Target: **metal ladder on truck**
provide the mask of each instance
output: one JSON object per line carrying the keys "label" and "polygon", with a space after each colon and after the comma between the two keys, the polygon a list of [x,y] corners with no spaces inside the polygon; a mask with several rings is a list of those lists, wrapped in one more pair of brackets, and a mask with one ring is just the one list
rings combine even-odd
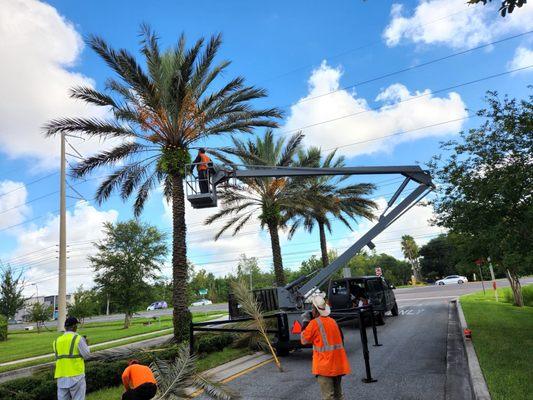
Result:
{"label": "metal ladder on truck", "polygon": [[[301,347],[299,330],[293,328],[302,324],[301,313],[307,309],[306,300],[328,282],[333,275],[343,267],[359,252],[366,246],[372,249],[376,246],[371,241],[424,198],[434,187],[430,174],[419,166],[385,166],[326,168],[288,167],[261,167],[250,169],[239,169],[234,166],[230,167],[215,165],[210,173],[208,193],[200,193],[194,190],[196,186],[194,175],[186,178],[187,198],[194,208],[217,207],[217,186],[233,179],[246,183],[246,178],[269,178],[371,175],[402,175],[404,179],[387,203],[386,207],[372,228],[363,235],[334,261],[314,274],[300,277],[283,287],[276,287],[254,291],[262,310],[278,320],[278,328],[275,332],[277,340],[276,349],[282,356],[295,348]],[[231,331],[231,328],[210,329],[200,327],[209,323],[197,324],[200,330]],[[238,317],[235,306],[230,298],[230,316]],[[416,183],[415,188],[407,188],[410,183]],[[375,339],[377,346],[377,335]]]}

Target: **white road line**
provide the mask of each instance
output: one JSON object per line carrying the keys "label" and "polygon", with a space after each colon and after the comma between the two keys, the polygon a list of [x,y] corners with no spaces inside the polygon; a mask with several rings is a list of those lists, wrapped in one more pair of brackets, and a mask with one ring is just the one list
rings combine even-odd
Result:
{"label": "white road line", "polygon": [[448,296],[430,297],[413,298],[407,299],[403,299],[397,298],[396,300],[400,302],[414,301],[425,300],[435,300],[442,299],[457,298],[458,296],[456,295],[454,296]]}

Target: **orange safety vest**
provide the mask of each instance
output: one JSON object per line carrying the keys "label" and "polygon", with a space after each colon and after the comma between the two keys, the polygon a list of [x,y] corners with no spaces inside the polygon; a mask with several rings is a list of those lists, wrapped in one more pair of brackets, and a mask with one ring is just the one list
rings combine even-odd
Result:
{"label": "orange safety vest", "polygon": [[208,169],[208,165],[211,161],[211,159],[205,154],[199,154],[199,156],[201,160],[197,167],[198,169],[198,171],[204,171]]}
{"label": "orange safety vest", "polygon": [[301,335],[301,340],[302,344],[313,344],[313,350],[312,373],[316,375],[331,377],[345,375],[351,372],[348,360],[343,344],[340,330],[335,320],[329,317],[318,317],[311,321]]}

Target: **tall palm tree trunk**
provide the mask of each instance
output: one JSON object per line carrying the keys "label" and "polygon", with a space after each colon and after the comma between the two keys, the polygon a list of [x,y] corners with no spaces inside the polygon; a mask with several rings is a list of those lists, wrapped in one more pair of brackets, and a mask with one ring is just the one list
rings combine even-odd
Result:
{"label": "tall palm tree trunk", "polygon": [[284,286],[286,283],[283,267],[279,238],[278,225],[275,221],[271,221],[267,223],[269,231],[271,240],[271,245],[273,257],[274,270],[276,282],[277,286]]}
{"label": "tall palm tree trunk", "polygon": [[327,246],[326,236],[325,231],[325,227],[324,223],[319,220],[316,222],[318,223],[320,239],[321,253],[322,263],[324,269],[328,264],[329,266],[329,260]]}
{"label": "tall palm tree trunk", "polygon": [[188,309],[187,286],[188,273],[186,239],[185,211],[183,182],[180,176],[176,174],[172,176],[172,202],[173,224],[173,251],[172,256],[173,278],[173,315],[174,337],[178,343],[188,339],[189,333],[189,325],[191,321],[191,315]]}

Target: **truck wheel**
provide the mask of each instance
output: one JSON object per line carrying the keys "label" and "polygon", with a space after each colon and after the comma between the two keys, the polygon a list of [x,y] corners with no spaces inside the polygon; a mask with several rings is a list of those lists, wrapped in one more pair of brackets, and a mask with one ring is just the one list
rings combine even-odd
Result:
{"label": "truck wheel", "polygon": [[398,306],[396,302],[395,301],[393,308],[391,310],[392,315],[394,316],[398,316],[399,314]]}
{"label": "truck wheel", "polygon": [[375,317],[376,319],[376,325],[383,326],[381,325],[385,325],[384,317],[384,313],[383,312],[379,312],[377,316]]}
{"label": "truck wheel", "polygon": [[275,344],[275,347],[276,355],[280,357],[284,357],[288,356],[290,352],[290,348],[287,343],[279,342]]}

